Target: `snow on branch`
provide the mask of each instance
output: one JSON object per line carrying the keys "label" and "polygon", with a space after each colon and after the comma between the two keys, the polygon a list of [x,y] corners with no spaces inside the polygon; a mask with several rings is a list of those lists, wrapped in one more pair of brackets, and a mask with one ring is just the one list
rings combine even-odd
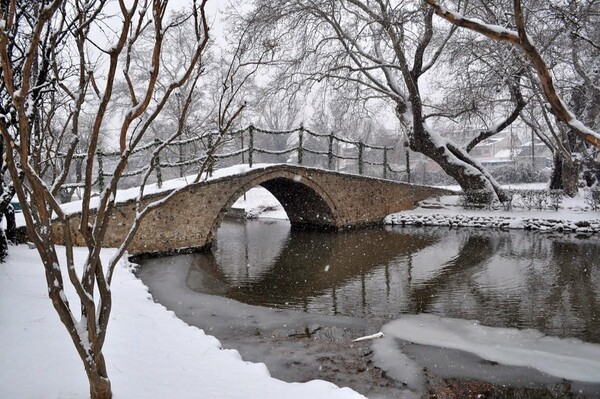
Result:
{"label": "snow on branch", "polygon": [[465,28],[484,35],[489,38],[496,41],[507,42],[521,49],[530,61],[538,76],[546,99],[549,103],[555,116],[560,120],[570,126],[575,133],[583,140],[596,147],[600,147],[600,134],[579,121],[566,105],[557,92],[550,71],[533,42],[526,32],[525,20],[521,6],[520,0],[514,0],[514,14],[517,31],[509,30],[501,26],[489,24],[476,19],[467,18],[457,12],[449,10],[440,4],[438,0],[425,0],[434,10],[437,15],[454,25]]}

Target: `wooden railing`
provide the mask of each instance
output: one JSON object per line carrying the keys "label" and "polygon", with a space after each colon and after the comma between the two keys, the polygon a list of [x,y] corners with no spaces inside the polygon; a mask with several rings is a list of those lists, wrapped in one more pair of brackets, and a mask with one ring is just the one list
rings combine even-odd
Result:
{"label": "wooden railing", "polygon": [[[214,169],[235,164],[246,163],[251,166],[259,162],[261,156],[267,155],[286,158],[284,162],[310,166],[317,166],[335,170],[340,161],[355,161],[356,173],[364,175],[367,166],[380,171],[376,177],[388,178],[390,172],[399,173],[404,171],[392,169],[389,160],[390,152],[396,149],[392,146],[379,146],[340,137],[333,133],[326,134],[314,132],[304,127],[283,131],[274,131],[263,129],[251,125],[246,128],[230,132],[224,135],[216,133],[207,133],[201,136],[167,143],[160,154],[154,154],[155,150],[164,145],[164,141],[157,139],[137,148],[132,152],[133,156],[139,155],[141,160],[137,169],[134,165],[123,174],[123,178],[138,176],[146,172],[149,167],[153,167],[157,184],[162,185],[164,170],[178,170],[182,177],[185,169],[201,165],[208,161],[207,173],[212,174]],[[122,155],[117,151],[98,151],[96,155],[97,169],[97,176],[94,184],[101,192],[105,185],[105,178],[113,176],[110,170],[111,160],[116,160]],[[269,149],[256,145],[260,137],[287,137],[284,149]],[[311,155],[326,159],[326,165],[310,165],[306,158]],[[66,188],[82,187],[83,183],[73,182],[65,185]],[[74,160],[84,161],[88,154],[75,154]],[[185,155],[186,150],[190,153],[190,146],[197,149],[190,154]],[[210,154],[210,149],[216,144],[218,149]],[[150,165],[147,159],[153,159]],[[310,144],[316,140],[321,142]]]}

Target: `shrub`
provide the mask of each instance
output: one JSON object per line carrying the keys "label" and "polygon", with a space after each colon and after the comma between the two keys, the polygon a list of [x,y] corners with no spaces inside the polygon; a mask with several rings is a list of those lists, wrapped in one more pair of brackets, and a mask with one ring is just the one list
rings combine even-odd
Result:
{"label": "shrub", "polygon": [[520,201],[523,206],[530,210],[534,208],[538,210],[549,208],[557,211],[560,207],[564,198],[564,190],[532,190],[523,190],[519,192]]}
{"label": "shrub", "polygon": [[544,190],[533,190],[534,205],[536,209],[541,210],[545,208],[549,201],[548,194],[548,192]]}
{"label": "shrub", "polygon": [[549,202],[548,192],[545,190],[532,190],[524,190],[520,192],[520,199],[522,204],[529,210],[533,208],[540,210],[544,209]]}
{"label": "shrub", "polygon": [[562,203],[564,196],[564,191],[562,190],[557,189],[553,190],[549,190],[549,198],[550,206],[551,206],[553,210],[557,211]]}
{"label": "shrub", "polygon": [[534,197],[533,190],[521,190],[519,194],[521,204],[529,210],[533,208],[534,204]]}
{"label": "shrub", "polygon": [[544,209],[544,205],[546,204],[547,200],[546,191],[542,190],[524,190],[519,193],[519,195],[521,198],[521,203],[525,208],[530,209],[535,208],[540,209]]}
{"label": "shrub", "polygon": [[585,201],[594,211],[599,210],[600,210],[600,187],[596,186],[586,190],[585,195]]}
{"label": "shrub", "polygon": [[508,189],[503,192],[505,198],[502,200],[500,200],[502,206],[505,211],[509,211],[511,210],[513,206],[513,202],[515,195],[516,194],[514,190],[508,190]]}
{"label": "shrub", "polygon": [[469,209],[479,209],[483,208],[490,209],[492,208],[495,200],[495,194],[489,190],[483,189],[481,190],[463,190],[461,193],[460,203],[464,208]]}
{"label": "shrub", "polygon": [[520,162],[513,165],[500,166],[490,170],[490,172],[499,183],[533,183],[544,182],[549,179],[550,171],[545,169],[541,170],[536,169],[530,162]]}

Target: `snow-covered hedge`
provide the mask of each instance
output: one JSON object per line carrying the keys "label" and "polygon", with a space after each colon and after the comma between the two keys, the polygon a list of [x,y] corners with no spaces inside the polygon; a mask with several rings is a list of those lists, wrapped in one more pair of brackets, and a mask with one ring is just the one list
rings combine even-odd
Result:
{"label": "snow-covered hedge", "polygon": [[514,165],[507,165],[495,167],[490,169],[490,172],[499,183],[506,184],[531,183],[539,183],[548,181],[550,177],[550,169],[544,169],[540,170],[532,165],[528,162],[519,162]]}
{"label": "snow-covered hedge", "polygon": [[[514,207],[520,207],[528,209],[545,210],[545,209],[558,211],[565,197],[563,190],[531,189],[506,189],[504,192],[506,196],[505,201],[499,201],[491,190],[463,190],[460,194],[460,204],[466,209],[485,209],[490,210],[503,208],[505,210],[510,210]],[[584,188],[584,194],[585,202],[593,211],[600,210],[600,187]]]}
{"label": "snow-covered hedge", "polygon": [[556,211],[560,209],[565,193],[561,190],[520,189],[522,190],[505,190],[505,201],[499,201],[493,192],[488,190],[465,190],[460,193],[461,198],[460,203],[465,209],[485,209],[489,210],[502,208],[505,210],[510,210],[516,206],[520,206],[529,210],[534,209],[541,210],[548,209]]}

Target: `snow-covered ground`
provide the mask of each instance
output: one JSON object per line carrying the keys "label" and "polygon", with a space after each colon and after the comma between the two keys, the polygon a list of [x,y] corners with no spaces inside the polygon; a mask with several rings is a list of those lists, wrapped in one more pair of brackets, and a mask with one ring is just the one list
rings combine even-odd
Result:
{"label": "snow-covered ground", "polygon": [[[173,313],[151,300],[146,288],[123,261],[116,273],[112,284],[113,308],[105,348],[108,370],[113,386],[115,398],[287,398],[358,398],[362,396],[347,388],[339,388],[325,381],[313,381],[305,383],[287,383],[271,378],[265,366],[243,361],[237,351],[221,349],[218,340],[197,328],[189,326],[175,317]],[[86,379],[82,365],[68,336],[48,299],[43,270],[36,251],[23,245],[11,248],[10,259],[0,267],[0,398],[84,398],[89,396]],[[77,260],[82,263],[85,251],[76,251]],[[104,254],[106,263],[113,251],[107,249]],[[77,305],[73,299],[71,305]]]}
{"label": "snow-covered ground", "polygon": [[[119,266],[112,287],[114,305],[105,350],[109,372],[116,398],[162,398],[167,397],[190,398],[357,398],[362,396],[347,388],[339,388],[327,382],[287,383],[273,379],[264,365],[244,362],[236,351],[221,349],[218,340],[182,322],[162,306],[153,302],[145,287],[124,262]],[[11,248],[9,260],[0,267],[0,398],[82,398],[87,396],[87,383],[81,363],[47,296],[43,270],[36,251],[22,245]],[[535,332],[521,332],[497,329],[483,330],[469,321],[442,319],[416,315],[384,326],[386,337],[402,339],[432,345],[438,342],[453,342],[458,350],[470,350],[473,340],[461,340],[467,334],[500,336],[511,340],[517,335],[518,341],[512,354],[505,351],[497,355],[495,340],[478,343],[477,355],[490,360],[511,364],[524,357],[521,347],[525,346],[543,359],[535,364],[552,364],[552,370],[543,370],[570,379],[572,374],[558,374],[553,370],[571,369],[585,381],[600,382],[599,346],[566,340],[550,339],[539,345],[534,342],[539,338]],[[418,209],[393,216],[405,215],[441,215],[447,218],[458,215],[474,217],[494,215],[514,221],[527,218],[558,219],[566,223],[600,219],[600,213],[587,210],[582,198],[566,199],[558,212],[515,209],[509,212],[482,210],[467,211],[457,206],[457,197],[450,196],[427,202]],[[251,191],[234,205],[254,216],[284,219],[286,215],[271,195],[259,188]],[[383,358],[391,355],[388,339],[379,341],[379,355]],[[434,334],[424,335],[422,325],[427,323]],[[79,251],[75,254],[81,263],[85,251]],[[105,259],[111,258],[112,250],[104,250]],[[573,367],[564,367],[565,361],[573,362]],[[566,358],[563,349],[571,355]],[[134,195],[130,193],[119,198]]]}
{"label": "snow-covered ground", "polygon": [[248,218],[260,218],[283,219],[288,219],[287,215],[280,204],[270,192],[261,187],[256,187],[249,190],[246,195],[239,198],[231,207],[244,210]]}
{"label": "snow-covered ground", "polygon": [[516,202],[511,210],[496,209],[492,210],[482,209],[465,209],[460,204],[460,199],[458,195],[453,195],[423,201],[420,207],[414,210],[400,212],[390,215],[385,219],[384,223],[392,225],[425,225],[459,227],[511,228],[533,230],[544,232],[551,232],[600,233],[600,212],[591,210],[581,195],[575,198],[564,198],[558,210],[543,209],[545,210],[529,209]]}

